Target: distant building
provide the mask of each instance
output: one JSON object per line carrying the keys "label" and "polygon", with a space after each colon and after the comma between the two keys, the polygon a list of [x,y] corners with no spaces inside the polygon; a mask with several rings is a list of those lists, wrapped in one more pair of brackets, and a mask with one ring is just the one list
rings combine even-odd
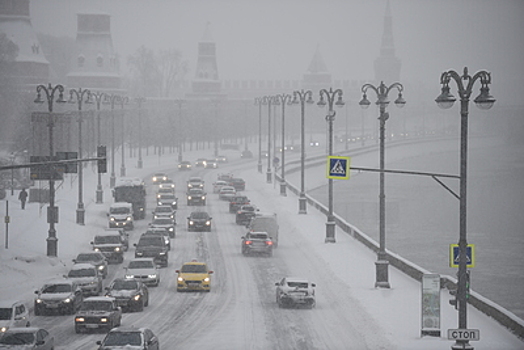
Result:
{"label": "distant building", "polygon": [[322,57],[318,45],[310,64],[307,72],[303,75],[302,88],[309,90],[316,91],[321,89],[330,87],[332,84],[332,75],[328,72],[327,67]]}
{"label": "distant building", "polygon": [[71,88],[82,88],[96,91],[115,92],[122,93],[121,86],[121,77],[119,73],[119,60],[114,50],[111,35],[110,16],[107,14],[77,14],[77,23],[76,50],[71,63],[71,69],[67,77],[67,86]]}
{"label": "distant building", "polygon": [[14,69],[12,74],[23,86],[40,84],[48,82],[49,78],[49,64],[42,51],[35,32],[32,26],[30,18],[29,0],[0,0],[0,33],[5,34],[8,39],[18,46],[19,52],[15,60]]}
{"label": "distant building", "polygon": [[375,81],[379,84],[382,80],[387,85],[400,81],[401,60],[395,56],[395,50],[393,36],[391,11],[389,1],[388,1],[384,18],[384,22],[382,40],[379,57],[374,61]]}

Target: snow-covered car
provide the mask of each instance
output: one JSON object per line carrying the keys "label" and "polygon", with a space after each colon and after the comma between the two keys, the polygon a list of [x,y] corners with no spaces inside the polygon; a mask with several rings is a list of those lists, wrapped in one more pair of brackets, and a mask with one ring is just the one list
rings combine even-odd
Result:
{"label": "snow-covered car", "polygon": [[189,189],[186,195],[187,200],[187,204],[188,206],[197,205],[201,205],[205,206],[206,204],[207,193],[203,190],[199,188],[192,188],[190,189]]}
{"label": "snow-covered car", "polygon": [[241,246],[241,251],[243,255],[260,254],[264,254],[268,256],[273,256],[273,243],[267,232],[249,232],[244,235],[246,236],[241,237],[242,241]]}
{"label": "snow-covered car", "polygon": [[5,332],[0,338],[0,349],[27,350],[54,350],[54,337],[45,329],[33,327],[27,327],[25,328],[14,328]]}
{"label": "snow-covered car", "polygon": [[170,194],[175,194],[175,189],[171,187],[162,187],[160,188],[159,188],[156,194],[156,197],[159,198],[161,194],[167,193]]}
{"label": "snow-covered car", "polygon": [[211,227],[212,217],[208,213],[204,211],[194,211],[196,212],[191,212],[187,219],[188,231],[204,231],[211,232]]}
{"label": "snow-covered car", "polygon": [[181,161],[178,165],[178,170],[182,171],[183,170],[191,170],[192,166],[190,162],[188,161]]}
{"label": "snow-covered car", "polygon": [[244,179],[240,178],[231,178],[229,181],[229,185],[234,187],[236,191],[244,191],[245,189],[246,183]]}
{"label": "snow-covered car", "polygon": [[97,341],[96,344],[99,345],[98,350],[120,349],[139,350],[145,349],[146,350],[160,350],[159,340],[151,330],[146,328],[124,327],[118,327],[111,330],[102,341]]}
{"label": "snow-covered car", "polygon": [[136,247],[135,252],[135,258],[153,258],[155,263],[167,267],[168,265],[169,255],[168,257],[169,248],[165,240],[170,238],[162,233],[161,235],[150,235],[142,234],[138,242],[133,245]]}
{"label": "snow-covered car", "polygon": [[9,328],[24,327],[30,327],[29,313],[29,309],[25,305],[23,301],[17,300],[0,300],[0,338],[2,333],[6,332]]}
{"label": "snow-covered car", "polygon": [[147,285],[158,286],[160,282],[160,277],[159,272],[153,259],[151,258],[137,258],[130,261],[128,266],[126,267],[125,276],[126,279],[136,279],[141,281]]}
{"label": "snow-covered car", "polygon": [[218,155],[217,157],[216,155],[216,161],[219,163],[226,163],[228,162],[228,158],[227,157],[222,155]]}
{"label": "snow-covered car", "polygon": [[71,269],[65,277],[72,280],[76,281],[85,296],[99,295],[102,291],[102,278],[100,274],[95,266],[89,263],[78,263],[73,265]]}
{"label": "snow-covered car", "polygon": [[143,311],[143,309],[149,305],[149,292],[147,286],[141,281],[137,279],[133,279],[117,278],[111,283],[109,287],[106,287],[106,295],[115,298],[117,305],[121,307],[123,311]]}
{"label": "snow-covered car", "polygon": [[214,159],[207,159],[204,164],[204,168],[209,169],[214,169],[218,168],[218,162]]}
{"label": "snow-covered car", "polygon": [[159,183],[159,189],[170,189],[174,191],[176,187],[175,183],[172,180],[168,179]]}
{"label": "snow-covered car", "polygon": [[109,221],[109,228],[123,228],[127,230],[132,230],[134,226],[134,215],[133,208],[131,203],[122,202],[118,202],[111,205],[107,214]]}
{"label": "snow-covered car", "polygon": [[195,167],[204,167],[206,159],[204,158],[198,158],[195,162]]}
{"label": "snow-covered car", "polygon": [[225,186],[228,186],[228,183],[225,181],[222,180],[218,180],[212,184],[213,186],[213,193],[219,193],[221,188]]}
{"label": "snow-covered car", "polygon": [[222,200],[228,201],[236,195],[236,191],[234,187],[230,186],[224,186],[220,189],[219,194],[219,199]]}
{"label": "snow-covered car", "polygon": [[104,330],[109,331],[113,328],[121,325],[122,313],[122,309],[117,304],[115,298],[106,296],[98,296],[86,298],[77,312],[75,318],[75,332],[78,333],[101,329]]}
{"label": "snow-covered car", "polygon": [[206,263],[195,261],[184,263],[180,270],[176,270],[177,276],[177,292],[186,291],[202,291],[209,292],[211,287],[211,280],[210,275],[214,272],[209,270]]}
{"label": "snow-covered car", "polygon": [[243,205],[237,210],[235,220],[236,224],[243,225],[248,225],[253,217],[255,216],[258,210],[254,205],[248,204],[250,205]]}
{"label": "snow-covered car", "polygon": [[197,188],[203,189],[205,184],[204,180],[200,177],[191,177],[187,182],[187,190]]}
{"label": "snow-covered car", "polygon": [[170,237],[169,233],[168,232],[165,228],[166,227],[159,227],[149,226],[145,233],[142,234],[142,236],[158,236],[163,238],[166,246],[167,246],[168,250],[171,250]]}
{"label": "snow-covered car", "polygon": [[153,219],[161,218],[162,217],[166,217],[171,219],[174,220],[176,219],[176,210],[170,205],[160,205],[162,206],[157,206],[152,213],[153,215]]}
{"label": "snow-covered car", "polygon": [[158,195],[157,200],[157,206],[170,205],[173,209],[177,209],[178,207],[178,198],[172,193],[163,193]]}
{"label": "snow-covered car", "polygon": [[45,283],[41,289],[35,291],[36,297],[34,303],[34,312],[35,316],[43,315],[49,310],[58,312],[62,314],[74,314],[83,301],[83,293],[76,281],[65,279],[52,281]]}
{"label": "snow-covered car", "polygon": [[98,270],[102,275],[103,279],[107,276],[108,270],[108,265],[107,258],[100,252],[95,251],[88,253],[79,253],[75,259],[72,261],[77,264],[80,263],[90,263],[96,266]]}
{"label": "snow-covered car", "polygon": [[124,258],[123,254],[126,249],[127,251],[123,237],[119,232],[113,231],[108,231],[96,235],[91,243],[94,251],[100,252],[107,258],[108,262],[122,263]]}
{"label": "snow-covered car", "polygon": [[304,306],[312,309],[316,305],[315,290],[316,284],[302,278],[290,277],[285,277],[279,282],[275,283],[276,287],[276,301],[279,307],[283,307]]}
{"label": "snow-covered car", "polygon": [[168,238],[174,238],[176,234],[175,226],[176,222],[172,219],[168,217],[160,217],[152,220],[152,221],[149,225],[148,231],[150,229],[156,229],[163,230],[166,232],[166,236],[168,236]]}
{"label": "snow-covered car", "polygon": [[229,212],[231,213],[235,213],[239,210],[241,206],[250,204],[250,200],[247,196],[239,195],[241,196],[237,195],[233,197],[232,197],[229,202]]}
{"label": "snow-covered car", "polygon": [[166,181],[168,178],[167,174],[163,173],[155,173],[152,178],[152,180],[154,184],[158,184],[162,182],[162,181]]}

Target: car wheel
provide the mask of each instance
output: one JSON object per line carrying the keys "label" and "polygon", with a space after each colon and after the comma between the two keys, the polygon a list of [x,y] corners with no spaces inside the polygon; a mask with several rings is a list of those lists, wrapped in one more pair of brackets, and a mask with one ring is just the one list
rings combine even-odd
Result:
{"label": "car wheel", "polygon": [[82,331],[81,327],[75,325],[75,333],[80,334],[78,333],[82,333]]}
{"label": "car wheel", "polygon": [[144,302],[141,302],[139,306],[137,307],[137,311],[140,312],[142,312],[144,309]]}
{"label": "car wheel", "polygon": [[73,305],[69,307],[67,311],[68,314],[71,315],[75,314],[76,310],[75,311],[75,306]]}
{"label": "car wheel", "polygon": [[43,314],[43,312],[41,308],[39,307],[35,307],[34,310],[34,314],[35,316],[39,316]]}
{"label": "car wheel", "polygon": [[149,298],[147,298],[144,303],[145,308],[146,307],[149,306]]}

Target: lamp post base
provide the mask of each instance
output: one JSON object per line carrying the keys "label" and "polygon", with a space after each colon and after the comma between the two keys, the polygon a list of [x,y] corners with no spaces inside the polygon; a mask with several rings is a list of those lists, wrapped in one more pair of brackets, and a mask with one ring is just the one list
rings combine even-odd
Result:
{"label": "lamp post base", "polygon": [[266,173],[266,182],[268,183],[272,183],[272,174],[270,170],[269,169]]}
{"label": "lamp post base", "polygon": [[125,177],[126,175],[126,169],[124,165],[122,165],[120,169],[120,175],[121,177]]}
{"label": "lamp post base", "polygon": [[259,162],[257,165],[258,172],[261,173],[262,173],[262,166],[263,168],[262,163]]}
{"label": "lamp post base", "polygon": [[56,237],[52,236],[46,239],[47,243],[47,256],[54,257],[58,256],[57,255],[57,243],[58,239]]}
{"label": "lamp post base", "polygon": [[472,350],[475,348],[469,344],[469,341],[456,341],[456,343],[451,346],[451,349],[454,350]]}
{"label": "lamp post base", "polygon": [[280,186],[280,194],[283,196],[287,196],[286,189],[287,185],[286,187],[286,183],[285,181],[281,181]]}
{"label": "lamp post base", "polygon": [[304,194],[302,193],[301,192],[299,199],[299,214],[307,214],[307,199],[306,199]]}
{"label": "lamp post base", "polygon": [[110,176],[110,187],[113,188],[114,188],[116,181],[116,177],[114,172],[112,172]]}
{"label": "lamp post base", "polygon": [[76,212],[76,223],[80,225],[84,225],[85,223],[85,210],[82,203],[79,203]]}
{"label": "lamp post base", "polygon": [[326,223],[326,234],[325,243],[336,243],[335,236],[335,227],[336,225],[334,221],[329,221],[327,222]]}
{"label": "lamp post base", "polygon": [[139,160],[138,158],[137,167],[138,169],[142,169],[143,167],[143,162],[141,158]]}
{"label": "lamp post base", "polygon": [[183,159],[182,153],[179,153],[178,156],[178,162],[181,162]]}
{"label": "lamp post base", "polygon": [[96,195],[96,203],[98,204],[102,204],[103,202],[103,191],[101,185],[99,185],[97,186]]}
{"label": "lamp post base", "polygon": [[375,288],[390,288],[390,285],[388,281],[388,271],[389,261],[385,260],[379,260],[375,262],[376,268],[376,277]]}

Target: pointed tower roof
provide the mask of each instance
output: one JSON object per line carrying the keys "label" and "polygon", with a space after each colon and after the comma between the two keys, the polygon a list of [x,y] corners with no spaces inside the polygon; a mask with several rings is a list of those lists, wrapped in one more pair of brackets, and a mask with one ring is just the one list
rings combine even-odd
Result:
{"label": "pointed tower roof", "polygon": [[208,21],[206,24],[206,26],[201,42],[214,42],[213,37],[212,38],[210,27],[211,23]]}
{"label": "pointed tower roof", "polygon": [[400,59],[396,57],[393,37],[392,18],[390,4],[388,0],[386,7],[384,18],[383,33],[379,57],[374,61],[375,75],[375,82],[383,81],[388,84],[400,80],[401,63]]}
{"label": "pointed tower roof", "polygon": [[313,74],[318,73],[323,73],[327,72],[327,67],[320,52],[319,45],[317,45],[317,47],[311,62],[308,69],[308,72]]}

